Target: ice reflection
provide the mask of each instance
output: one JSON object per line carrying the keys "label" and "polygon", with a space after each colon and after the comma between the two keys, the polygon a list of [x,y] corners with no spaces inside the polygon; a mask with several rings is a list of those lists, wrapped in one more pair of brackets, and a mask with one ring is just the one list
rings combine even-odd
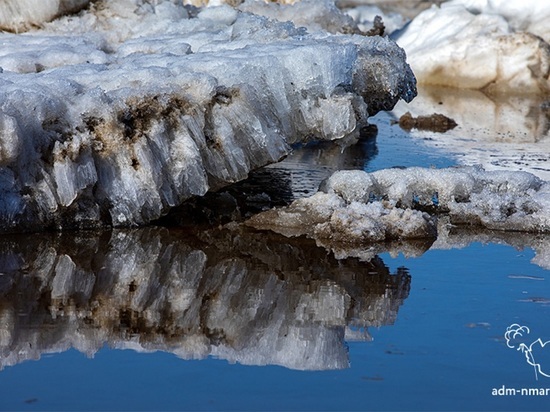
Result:
{"label": "ice reflection", "polygon": [[310,241],[243,232],[239,229],[208,231],[195,235],[179,230],[148,228],[137,230],[68,234],[40,234],[0,238],[0,368],[72,348],[91,356],[106,344],[110,347],[140,351],[167,351],[185,359],[213,356],[235,362],[258,365],[275,364],[290,368],[313,370],[347,368],[349,363],[345,340],[369,340],[368,327],[392,324],[410,288],[410,276],[403,267],[392,275],[379,257],[374,257],[367,263],[353,258],[339,261]]}
{"label": "ice reflection", "polygon": [[469,226],[460,226],[450,225],[443,217],[438,223],[438,234],[437,239],[415,240],[402,240],[383,243],[375,243],[359,245],[336,244],[332,242],[323,243],[322,241],[317,241],[318,245],[324,247],[338,259],[357,258],[366,262],[380,254],[388,252],[392,257],[402,254],[407,257],[419,257],[429,250],[446,250],[467,248],[471,243],[494,244],[500,244],[510,246],[518,250],[531,249],[535,254],[531,262],[545,269],[550,269],[550,235],[516,232],[492,231]]}
{"label": "ice reflection", "polygon": [[542,97],[527,95],[508,95],[490,96],[480,91],[423,86],[419,88],[419,95],[410,104],[399,103],[394,112],[398,118],[408,111],[414,116],[427,115],[438,113],[452,118],[459,126],[443,134],[416,130],[411,131],[412,136],[424,139],[426,145],[443,149],[457,155],[461,163],[469,165],[481,164],[489,170],[501,169],[514,170],[524,170],[535,174],[546,180],[550,180],[550,110],[549,101]]}

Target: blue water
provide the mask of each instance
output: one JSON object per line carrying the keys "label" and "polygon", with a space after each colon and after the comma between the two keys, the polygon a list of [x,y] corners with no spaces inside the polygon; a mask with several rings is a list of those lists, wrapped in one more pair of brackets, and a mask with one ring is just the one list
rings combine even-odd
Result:
{"label": "blue water", "polygon": [[0,405],[2,410],[480,410],[548,410],[548,396],[492,396],[493,388],[550,388],[550,378],[536,375],[521,353],[506,346],[504,333],[509,325],[517,323],[530,327],[532,340],[539,338],[550,340],[549,305],[525,300],[530,297],[550,297],[550,272],[530,263],[533,253],[529,250],[519,251],[508,246],[473,244],[463,249],[430,251],[417,258],[381,256],[390,269],[405,265],[411,274],[411,292],[400,309],[395,325],[371,329],[372,342],[348,342],[350,369],[314,372],[295,371],[276,366],[244,366],[210,358],[198,361],[182,360],[170,354],[159,352],[148,354],[103,348],[91,360],[75,350],[45,356],[39,361],[27,361],[0,371]]}

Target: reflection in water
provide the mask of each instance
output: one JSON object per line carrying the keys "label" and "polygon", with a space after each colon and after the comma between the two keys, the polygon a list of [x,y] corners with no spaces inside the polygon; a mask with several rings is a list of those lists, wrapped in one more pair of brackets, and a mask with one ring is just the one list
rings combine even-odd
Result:
{"label": "reflection in water", "polygon": [[377,256],[367,263],[355,259],[337,260],[310,241],[243,232],[239,230],[207,231],[195,236],[179,230],[148,228],[136,230],[12,236],[0,238],[0,368],[47,354],[74,348],[91,356],[103,346],[140,351],[167,351],[185,359],[213,356],[246,364],[275,364],[297,369],[336,369],[349,367],[345,340],[369,340],[368,327],[392,324],[402,303],[409,293],[410,277],[402,267],[393,276]]}
{"label": "reflection in water", "polygon": [[489,170],[524,170],[535,174],[546,180],[550,180],[550,114],[549,103],[540,97],[534,96],[503,95],[496,97],[489,96],[480,91],[423,86],[419,88],[419,95],[409,104],[400,101],[393,113],[398,117],[409,111],[413,116],[428,115],[439,113],[452,118],[459,126],[443,134],[416,130],[411,131],[412,136],[424,139],[426,145],[443,149],[459,156],[460,162],[467,165],[480,164]]}
{"label": "reflection in water", "polygon": [[546,234],[538,234],[518,232],[509,232],[473,229],[467,226],[454,226],[447,224],[443,219],[439,222],[438,229],[438,237],[431,247],[432,250],[441,250],[465,248],[472,243],[477,242],[484,244],[499,244],[511,246],[517,250],[522,250],[528,248],[534,251],[535,255],[531,261],[534,265],[550,270],[550,235]]}

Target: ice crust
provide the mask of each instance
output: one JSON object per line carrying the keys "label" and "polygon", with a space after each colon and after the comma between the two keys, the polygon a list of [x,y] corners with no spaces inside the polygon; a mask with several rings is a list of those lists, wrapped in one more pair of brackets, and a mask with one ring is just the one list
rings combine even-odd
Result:
{"label": "ice crust", "polygon": [[110,224],[117,226],[144,224],[159,217],[184,200],[246,177],[250,170],[277,161],[288,153],[290,143],[312,139],[336,139],[355,134],[371,113],[392,108],[400,98],[410,100],[416,95],[415,79],[405,61],[404,52],[386,37],[312,35],[288,22],[279,22],[224,6],[204,8],[193,18],[181,4],[168,1],[114,0],[77,15],[56,20],[43,29],[20,35],[0,34],[0,65],[4,70],[0,78],[0,121],[2,133],[0,144],[0,231],[95,227]]}
{"label": "ice crust", "polygon": [[440,7],[434,6],[418,15],[405,29],[396,36],[397,41],[406,51],[412,68],[420,83],[425,84],[474,89],[482,89],[492,93],[512,92],[517,93],[546,93],[550,91],[550,45],[542,38],[548,35],[547,20],[544,16],[550,15],[550,3],[536,0],[520,1],[457,1],[446,2]]}
{"label": "ice crust", "polygon": [[296,200],[290,206],[260,213],[247,221],[248,225],[258,229],[268,229],[290,236],[304,235],[322,241],[357,244],[363,242],[382,241],[396,239],[437,237],[437,216],[448,217],[450,225],[467,225],[494,230],[545,233],[550,232],[550,184],[527,172],[486,171],[479,167],[465,167],[444,169],[415,168],[403,169],[389,169],[368,173],[361,171],[340,171],[333,174],[322,186],[320,191],[311,197]]}
{"label": "ice crust", "polygon": [[74,348],[91,357],[104,346],[143,352],[166,351],[184,359],[203,359],[210,356],[250,365],[277,365],[301,370],[347,369],[349,362],[345,341],[370,339],[367,329],[394,323],[399,309],[409,292],[410,276],[404,269],[392,274],[379,257],[365,264],[356,260],[338,261],[313,244],[271,238],[262,234],[241,237],[238,233],[203,233],[201,239],[187,239],[163,229],[147,228],[109,233],[54,236],[39,234],[21,242],[0,239],[0,270],[3,274],[0,284],[0,323],[0,369],[28,360]]}

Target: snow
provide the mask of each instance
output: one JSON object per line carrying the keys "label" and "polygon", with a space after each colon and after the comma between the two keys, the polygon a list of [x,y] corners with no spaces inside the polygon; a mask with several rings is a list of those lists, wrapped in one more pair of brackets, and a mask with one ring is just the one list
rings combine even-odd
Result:
{"label": "snow", "polygon": [[289,236],[304,235],[323,242],[338,244],[358,244],[396,239],[437,238],[437,217],[442,216],[448,217],[450,225],[467,225],[493,230],[542,233],[550,233],[550,184],[527,172],[485,171],[479,167],[440,169],[418,168],[380,170],[369,174],[363,171],[340,171],[333,174],[321,187],[319,192],[310,197],[296,200],[290,206],[266,211],[254,216],[247,221],[247,225],[262,230],[268,229]]}
{"label": "snow", "polygon": [[[201,9],[194,19],[180,3],[115,0],[87,11],[53,21],[41,29],[20,35],[0,34],[0,65],[4,70],[0,82],[0,121],[4,124],[0,178],[0,226],[2,231],[141,225],[156,219],[184,200],[245,178],[250,170],[278,161],[289,152],[289,144],[314,139],[333,140],[355,135],[371,114],[392,108],[399,99],[411,100],[416,93],[414,77],[406,64],[404,52],[387,38],[308,33],[288,22],[279,22],[224,6]],[[328,2],[318,6],[325,11]]]}

